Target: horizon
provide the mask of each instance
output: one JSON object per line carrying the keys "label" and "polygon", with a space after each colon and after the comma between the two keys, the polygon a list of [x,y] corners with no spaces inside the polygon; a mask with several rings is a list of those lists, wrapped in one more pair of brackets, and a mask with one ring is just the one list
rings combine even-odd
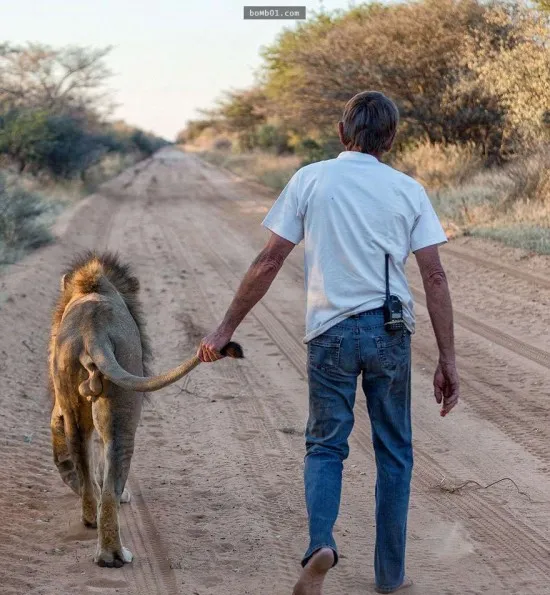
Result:
{"label": "horizon", "polygon": [[[51,0],[47,6],[28,0],[11,3],[2,0],[3,17],[0,27],[0,40],[13,44],[39,43],[57,47],[74,45],[98,48],[113,46],[105,64],[114,72],[107,86],[113,91],[113,100],[118,106],[109,119],[120,119],[172,141],[188,121],[200,117],[199,109],[211,108],[224,90],[245,88],[253,84],[255,75],[261,64],[260,48],[272,42],[285,27],[295,27],[299,21],[283,20],[243,20],[243,7],[246,3],[215,0],[181,6],[174,0],[158,0],[153,11],[142,2],[99,0],[96,4],[71,3],[66,0]],[[308,16],[322,8],[328,12],[338,9],[346,9],[362,3],[348,0],[314,0],[283,3],[287,5],[306,6]]]}

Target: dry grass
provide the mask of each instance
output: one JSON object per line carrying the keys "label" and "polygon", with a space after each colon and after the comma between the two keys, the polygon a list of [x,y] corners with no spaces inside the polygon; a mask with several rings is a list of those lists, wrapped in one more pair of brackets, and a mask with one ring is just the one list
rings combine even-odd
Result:
{"label": "dry grass", "polygon": [[282,190],[291,177],[300,166],[300,158],[296,156],[279,156],[264,152],[236,153],[211,149],[207,151],[198,151],[200,157],[213,164],[227,169],[242,178],[259,182],[276,191]]}
{"label": "dry grass", "polygon": [[391,163],[393,167],[415,178],[426,187],[432,190],[438,190],[445,187],[461,184],[482,168],[482,158],[479,152],[473,144],[457,145],[432,143],[428,141],[423,141],[394,157]]}
{"label": "dry grass", "polygon": [[26,190],[12,181],[9,181],[5,175],[0,175],[0,265],[12,263],[21,258],[24,254],[49,242],[51,238],[49,227],[55,215],[60,209],[59,204],[49,200],[38,193]]}
{"label": "dry grass", "polygon": [[534,253],[550,255],[550,229],[536,226],[522,225],[511,225],[509,226],[479,228],[473,231],[472,235],[479,237],[500,241],[508,245],[520,248]]}
{"label": "dry grass", "polygon": [[31,176],[20,176],[8,169],[0,171],[0,266],[16,262],[27,253],[48,243],[52,239],[50,228],[56,216],[65,207],[75,203],[82,197],[95,191],[100,184],[113,177],[137,161],[137,156],[113,154],[108,156],[88,171],[86,179],[54,182],[50,179],[38,178]]}
{"label": "dry grass", "polygon": [[125,154],[117,153],[112,153],[105,156],[95,165],[87,171],[85,179],[82,183],[80,190],[80,195],[86,195],[95,192],[102,183],[115,177],[123,171],[137,163],[142,158],[137,154],[129,153]]}
{"label": "dry grass", "polygon": [[[449,237],[472,235],[498,240],[509,245],[540,253],[550,254],[550,151],[542,150],[538,153],[500,168],[484,169],[479,155],[473,146],[436,145],[425,142],[394,158],[391,165],[419,180],[428,190],[434,206]],[[213,164],[226,168],[244,178],[260,182],[279,192],[300,165],[299,157],[292,156],[277,156],[263,152],[257,152],[240,154],[213,148],[213,142],[210,149],[194,147],[200,156]]]}
{"label": "dry grass", "polygon": [[477,174],[464,184],[441,189],[431,193],[433,203],[444,224],[448,228],[453,226],[456,232],[499,240],[505,243],[531,251],[550,253],[550,158],[544,150],[540,153],[502,168],[484,171]]}

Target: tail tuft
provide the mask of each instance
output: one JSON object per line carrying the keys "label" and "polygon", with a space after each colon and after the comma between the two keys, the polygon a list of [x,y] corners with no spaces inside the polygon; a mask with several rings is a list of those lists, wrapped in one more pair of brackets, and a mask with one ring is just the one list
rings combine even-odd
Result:
{"label": "tail tuft", "polygon": [[240,344],[235,342],[230,342],[221,350],[221,354],[233,358],[240,359],[244,358],[244,353],[242,348]]}

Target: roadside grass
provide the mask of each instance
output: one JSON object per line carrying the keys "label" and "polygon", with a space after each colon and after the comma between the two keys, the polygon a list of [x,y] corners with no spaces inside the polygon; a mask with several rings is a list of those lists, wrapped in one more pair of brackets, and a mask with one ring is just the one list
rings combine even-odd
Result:
{"label": "roadside grass", "polygon": [[196,151],[197,155],[208,162],[228,170],[242,178],[258,182],[276,191],[281,191],[299,167],[301,162],[299,157],[292,155],[275,155],[270,153],[257,151],[249,153],[234,153],[230,151],[213,149]]}
{"label": "roadside grass", "polygon": [[17,174],[9,168],[0,171],[0,266],[13,264],[30,252],[51,242],[53,238],[50,229],[56,218],[63,209],[75,203],[83,197],[94,192],[101,184],[114,177],[138,161],[137,156],[114,154],[106,157],[87,172],[84,179],[54,181],[50,179]]}
{"label": "roadside grass", "polygon": [[456,186],[464,183],[482,168],[482,157],[475,145],[470,143],[461,145],[434,143],[422,141],[396,154],[390,153],[388,159],[390,165],[414,178],[427,188],[434,191],[451,186]]}
{"label": "roadside grass", "polygon": [[521,248],[528,251],[546,255],[550,255],[550,229],[526,225],[511,225],[511,226],[495,228],[478,228],[472,231],[471,235],[487,239],[499,241],[511,246]]}
{"label": "roadside grass", "polygon": [[[531,252],[550,254],[550,152],[543,147],[538,153],[517,160],[503,167],[484,168],[480,156],[473,145],[459,147],[451,145],[445,146],[423,142],[392,158],[392,166],[414,177],[427,188],[433,204],[449,237],[467,235],[490,239]],[[238,153],[213,147],[186,147],[206,161],[229,170],[241,177],[259,182],[278,193],[300,166],[301,160],[295,156],[280,156],[260,151]]]}
{"label": "roadside grass", "polygon": [[50,226],[55,216],[61,209],[61,205],[57,202],[48,199],[36,192],[27,190],[8,180],[4,174],[0,174],[0,265],[10,264],[17,261],[28,252],[49,243],[52,238],[50,231]]}
{"label": "roadside grass", "polygon": [[550,157],[542,152],[497,169],[480,170],[463,184],[450,186],[430,193],[434,206],[444,225],[451,235],[470,235],[497,240],[509,245],[531,251],[548,254],[550,233]]}

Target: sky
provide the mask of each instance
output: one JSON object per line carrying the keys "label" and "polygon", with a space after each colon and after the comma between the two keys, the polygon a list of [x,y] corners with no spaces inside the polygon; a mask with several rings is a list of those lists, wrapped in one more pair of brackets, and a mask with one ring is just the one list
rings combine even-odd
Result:
{"label": "sky", "polygon": [[[224,90],[245,88],[254,82],[254,74],[261,62],[259,53],[262,46],[271,43],[284,27],[294,26],[295,21],[243,20],[243,5],[270,5],[267,0],[0,0],[0,42],[23,43],[30,41],[56,46],[73,45],[96,47],[114,46],[107,59],[107,64],[114,73],[109,85],[119,106],[113,116],[172,140],[189,119],[200,117],[197,108],[210,108]],[[277,2],[270,0],[272,5],[305,6],[309,12],[320,10],[319,0],[289,0]],[[325,9],[345,8],[358,3],[351,0],[321,0]]]}

